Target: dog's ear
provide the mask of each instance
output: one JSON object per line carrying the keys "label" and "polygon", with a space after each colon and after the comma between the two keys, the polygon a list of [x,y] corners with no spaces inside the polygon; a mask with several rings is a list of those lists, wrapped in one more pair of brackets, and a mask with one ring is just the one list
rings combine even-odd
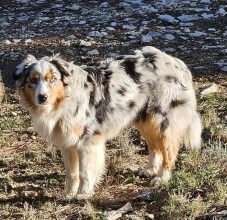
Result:
{"label": "dog's ear", "polygon": [[13,78],[15,81],[19,79],[24,75],[26,71],[25,71],[26,69],[37,61],[35,57],[33,55],[29,54],[28,54],[26,58],[24,59],[22,63],[17,66],[16,69],[13,74]]}
{"label": "dog's ear", "polygon": [[58,54],[54,56],[50,62],[57,68],[60,73],[61,73],[62,77],[66,77],[70,75],[70,70],[69,72],[70,65],[71,64],[61,58],[59,54]]}

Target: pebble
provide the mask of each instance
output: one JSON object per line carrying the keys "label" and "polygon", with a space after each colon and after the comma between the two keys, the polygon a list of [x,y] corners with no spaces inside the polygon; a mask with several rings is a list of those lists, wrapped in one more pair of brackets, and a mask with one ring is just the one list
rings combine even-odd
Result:
{"label": "pebble", "polygon": [[175,36],[171,34],[165,34],[164,37],[164,39],[171,41],[175,39]]}
{"label": "pebble", "polygon": [[221,70],[225,72],[227,72],[227,66],[224,66],[224,68],[223,66]]}
{"label": "pebble", "polygon": [[146,214],[145,216],[147,220],[154,219],[154,214]]}
{"label": "pebble", "polygon": [[166,14],[162,15],[159,15],[158,19],[159,18],[161,20],[166,21],[172,24],[174,24],[180,22],[173,17],[173,16]]}
{"label": "pebble", "polygon": [[7,39],[4,40],[0,42],[2,45],[9,45],[13,43]]}
{"label": "pebble", "polygon": [[210,85],[209,85],[202,89],[203,90],[199,93],[202,95],[208,95],[209,94],[218,92],[219,87],[218,86],[218,85],[214,83]]}
{"label": "pebble", "polygon": [[95,37],[99,38],[103,37],[103,34],[101,32],[97,31],[93,31],[89,32],[87,36],[91,37]]}
{"label": "pebble", "polygon": [[182,22],[187,22],[196,21],[200,19],[201,18],[197,15],[184,15],[183,13],[183,15],[176,17]]}
{"label": "pebble", "polygon": [[99,51],[96,49],[89,51],[86,53],[91,56],[98,55],[99,55]]}
{"label": "pebble", "polygon": [[82,46],[88,47],[92,45],[92,43],[87,41],[81,40],[80,43],[81,47]]}
{"label": "pebble", "polygon": [[29,44],[32,43],[32,39],[26,39],[25,42],[25,44]]}

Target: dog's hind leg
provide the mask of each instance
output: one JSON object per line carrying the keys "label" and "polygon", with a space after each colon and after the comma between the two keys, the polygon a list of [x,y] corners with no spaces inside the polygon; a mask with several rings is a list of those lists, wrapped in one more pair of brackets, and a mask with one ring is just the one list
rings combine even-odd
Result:
{"label": "dog's hind leg", "polygon": [[78,153],[75,146],[70,148],[62,148],[61,151],[66,171],[66,190],[65,188],[68,197],[76,196],[79,185],[79,162]]}
{"label": "dog's hind leg", "polygon": [[101,178],[104,171],[105,165],[105,140],[103,136],[101,135],[95,135],[89,142],[86,146],[83,146],[78,149],[79,155],[79,166],[80,174],[79,172],[80,178],[80,183],[78,191],[78,199],[82,199],[91,196],[92,193],[95,185],[100,179]]}
{"label": "dog's hind leg", "polygon": [[[146,120],[137,122],[136,126],[144,138],[147,140],[149,149],[149,163],[147,167],[143,170],[139,172],[139,175],[144,176],[148,176],[152,177],[158,175],[151,182],[152,185],[155,185],[162,181],[166,181],[170,179],[171,175],[171,170],[177,156],[179,147],[179,142],[176,136],[172,137],[173,133],[169,132],[168,123],[164,126],[160,124],[160,120],[155,116],[149,116]],[[165,119],[163,119],[165,124]],[[172,140],[176,140],[173,142]]]}

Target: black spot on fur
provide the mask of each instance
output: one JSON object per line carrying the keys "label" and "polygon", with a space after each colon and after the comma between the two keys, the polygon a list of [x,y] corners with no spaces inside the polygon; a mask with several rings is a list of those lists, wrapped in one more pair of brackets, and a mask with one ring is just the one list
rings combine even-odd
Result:
{"label": "black spot on fur", "polygon": [[109,71],[109,70],[104,73],[104,77],[102,82],[103,90],[103,97],[95,107],[96,107],[96,118],[98,123],[101,124],[102,124],[105,119],[105,118],[107,114],[108,109],[109,111],[109,104],[111,100],[109,90],[109,81],[111,77],[112,73],[112,71]]}
{"label": "black spot on fur", "polygon": [[117,90],[117,93],[121,95],[122,96],[124,96],[126,92],[126,89],[125,88],[121,86],[119,90]]}
{"label": "black spot on fur", "polygon": [[141,121],[145,121],[148,115],[148,108],[149,102],[147,101],[140,110],[137,115],[136,120],[137,122]]}
{"label": "black spot on fur", "polygon": [[136,66],[137,58],[126,58],[126,59],[122,61],[120,65],[125,69],[127,75],[128,74],[134,81],[134,82],[138,84],[140,81],[140,75],[136,70]]}
{"label": "black spot on fur", "polygon": [[84,85],[84,88],[88,88],[88,86],[86,82]]}
{"label": "black spot on fur", "polygon": [[171,63],[169,62],[164,63],[167,65],[168,65]]}
{"label": "black spot on fur", "polygon": [[187,101],[184,99],[180,100],[173,100],[170,105],[171,108],[176,108],[176,107],[184,105]]}
{"label": "black spot on fur", "polygon": [[94,84],[98,84],[99,85],[101,84],[103,79],[103,75],[99,69],[94,67],[87,67],[83,69],[88,73],[87,78],[88,81]]}
{"label": "black spot on fur", "polygon": [[52,60],[51,63],[58,69],[61,74],[61,80],[64,86],[65,86],[69,85],[64,82],[64,78],[69,76],[70,75],[64,67],[56,60]]}
{"label": "black spot on fur", "polygon": [[86,116],[89,117],[90,117],[90,112],[88,111],[86,111]]}
{"label": "black spot on fur", "polygon": [[78,114],[79,106],[78,104],[77,107],[76,107],[74,115],[77,115]]}
{"label": "black spot on fur", "polygon": [[167,129],[169,125],[169,121],[167,117],[165,117],[162,121],[160,125],[160,131],[163,132]]}
{"label": "black spot on fur", "polygon": [[168,75],[165,77],[166,82],[171,83],[172,82],[177,83],[177,81],[178,81],[176,77]]}
{"label": "black spot on fur", "polygon": [[176,69],[180,69],[179,68],[176,64],[175,67]]}
{"label": "black spot on fur", "polygon": [[80,137],[81,139],[85,137],[86,135],[87,133],[88,135],[88,130],[86,126],[85,125],[83,132]]}
{"label": "black spot on fur", "polygon": [[134,108],[135,106],[136,105],[134,101],[129,101],[128,106],[130,109]]}
{"label": "black spot on fur", "polygon": [[157,68],[156,61],[156,54],[147,52],[146,52],[144,53],[143,54],[143,55],[146,61],[146,63],[149,63],[153,65],[154,70],[158,69]]}

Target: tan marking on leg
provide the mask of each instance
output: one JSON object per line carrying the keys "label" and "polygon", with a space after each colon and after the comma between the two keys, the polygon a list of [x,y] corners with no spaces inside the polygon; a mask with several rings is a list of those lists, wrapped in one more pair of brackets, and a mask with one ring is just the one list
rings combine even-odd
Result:
{"label": "tan marking on leg", "polygon": [[[138,129],[144,138],[147,140],[149,149],[149,156],[151,161],[153,156],[155,156],[160,159],[163,158],[163,160],[158,163],[159,161],[153,161],[151,162],[154,163],[149,166],[152,167],[156,174],[161,170],[164,169],[169,171],[170,173],[171,167],[170,159],[171,160],[169,153],[169,147],[168,140],[165,133],[161,132],[160,128],[160,124],[156,117],[152,115],[144,121],[141,121],[135,124],[135,125]],[[157,156],[161,154],[163,156]]]}
{"label": "tan marking on leg", "polygon": [[65,183],[66,187],[66,193],[70,196],[75,196],[77,192],[79,185],[79,160],[77,151],[75,147],[70,147],[72,148],[62,148],[61,151],[63,159],[65,165],[66,173],[66,179]]}

